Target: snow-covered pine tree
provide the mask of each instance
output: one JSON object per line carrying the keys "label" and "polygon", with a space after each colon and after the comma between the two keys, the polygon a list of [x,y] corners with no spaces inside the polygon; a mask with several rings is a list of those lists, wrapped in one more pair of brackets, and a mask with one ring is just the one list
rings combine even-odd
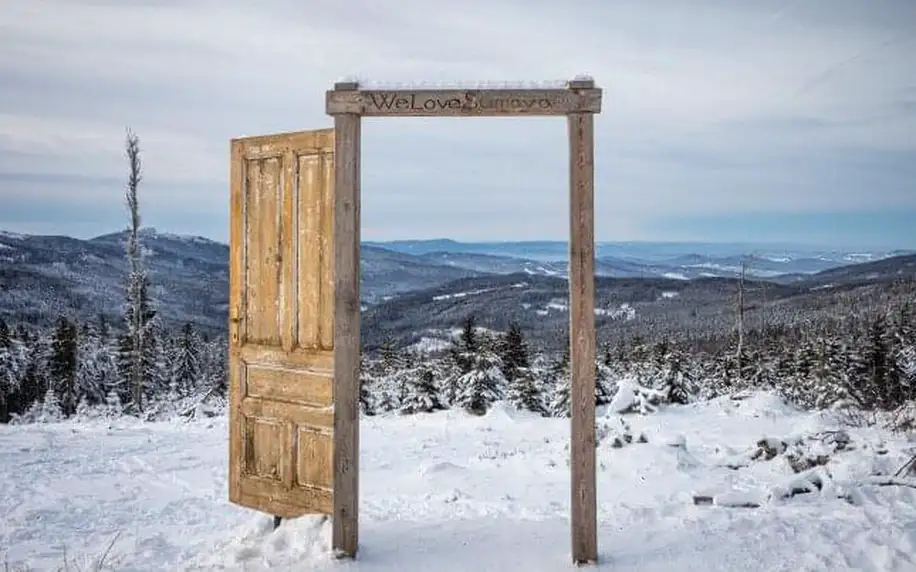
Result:
{"label": "snow-covered pine tree", "polygon": [[50,385],[61,412],[66,418],[74,414],[81,397],[77,383],[78,355],[77,326],[65,317],[59,317],[51,342],[48,358],[48,371],[50,375]]}
{"label": "snow-covered pine tree", "polygon": [[611,402],[616,391],[616,387],[613,386],[613,377],[610,368],[604,364],[602,359],[596,360],[595,381],[595,397],[597,406],[605,405]]}
{"label": "snow-covered pine tree", "polygon": [[61,407],[61,404],[57,395],[53,388],[49,388],[46,392],[39,408],[39,417],[30,421],[35,421],[43,423],[49,423],[58,422],[64,419],[65,415]]}
{"label": "snow-covered pine tree", "polygon": [[546,414],[546,409],[543,398],[540,382],[535,376],[531,366],[527,344],[518,323],[512,322],[507,331],[504,342],[501,346],[502,371],[506,381],[506,399],[515,409],[542,414]]}
{"label": "snow-covered pine tree", "polygon": [[200,339],[192,324],[188,322],[182,326],[178,337],[172,344],[172,353],[169,360],[171,364],[171,382],[179,396],[186,397],[194,393],[195,389],[201,385],[201,344]]}
{"label": "snow-covered pine tree", "polygon": [[446,409],[440,400],[436,380],[436,371],[427,360],[419,360],[408,370],[407,383],[408,390],[401,404],[400,412],[404,414],[429,413]]}
{"label": "snow-covered pine tree", "polygon": [[376,364],[375,392],[376,396],[375,402],[376,410],[380,413],[395,411],[400,409],[401,402],[406,392],[407,376],[406,372],[408,355],[398,347],[393,339],[385,339],[379,350],[379,358]]}
{"label": "snow-covered pine tree", "polygon": [[518,367],[513,370],[514,376],[511,381],[507,380],[507,401],[517,410],[535,413],[546,416],[547,410],[540,382],[537,378],[531,367]]}
{"label": "snow-covered pine tree", "polygon": [[452,338],[444,360],[440,388],[445,407],[455,406],[461,392],[461,378],[471,371],[472,365],[476,360],[480,345],[477,333],[474,316],[470,315],[463,323],[460,333]]}
{"label": "snow-covered pine tree", "polygon": [[916,339],[910,343],[901,346],[896,356],[897,360],[897,365],[901,379],[907,390],[906,400],[909,401],[916,399]]}
{"label": "snow-covered pine tree", "polygon": [[5,423],[9,421],[11,413],[17,411],[16,395],[19,389],[19,384],[22,373],[22,367],[21,350],[18,346],[18,341],[14,339],[6,322],[0,317],[0,423]]}
{"label": "snow-covered pine tree", "polygon": [[209,341],[202,341],[202,353],[204,366],[201,374],[203,379],[206,390],[221,401],[227,399],[229,377],[228,368],[228,340],[224,335]]}
{"label": "snow-covered pine tree", "polygon": [[552,389],[549,410],[549,414],[553,417],[569,417],[571,413],[571,381],[569,365],[569,351],[567,347],[559,358],[553,360],[547,368],[545,384]]}
{"label": "snow-covered pine tree", "polygon": [[815,341],[815,363],[807,384],[811,393],[810,401],[812,406],[817,409],[824,409],[829,408],[838,403],[849,401],[840,345],[834,338],[823,334]]}
{"label": "snow-covered pine tree", "polygon": [[154,399],[158,396],[164,395],[169,388],[170,378],[169,363],[167,357],[167,339],[162,330],[162,325],[154,314],[150,319],[144,339],[143,357],[142,361],[144,385],[144,401]]}
{"label": "snow-covered pine tree", "polygon": [[883,312],[873,316],[866,336],[862,341],[862,364],[864,368],[859,379],[858,387],[852,394],[865,409],[892,410],[903,401],[898,394],[900,389],[898,373],[893,353],[893,335],[888,326],[887,317]]}
{"label": "snow-covered pine tree", "polygon": [[95,325],[87,323],[82,326],[78,342],[78,364],[76,378],[81,393],[85,398],[87,405],[91,406],[103,404],[109,391],[118,384],[117,365],[108,339],[104,337],[104,328],[102,324]]}
{"label": "snow-covered pine tree", "polygon": [[469,315],[463,323],[461,331],[458,337],[454,340],[449,350],[452,355],[455,362],[462,373],[468,372],[471,368],[475,360],[476,355],[480,349],[480,342],[476,326],[476,319],[474,315]]}
{"label": "snow-covered pine tree", "polygon": [[20,385],[23,409],[33,403],[41,403],[50,387],[50,375],[48,371],[47,357],[50,353],[51,339],[47,333],[36,333],[30,336],[23,332],[22,336],[26,358],[23,375]]}
{"label": "snow-covered pine tree", "polygon": [[652,352],[642,336],[637,334],[632,339],[629,353],[624,374],[634,379],[641,385],[650,386],[655,374],[652,359]]}
{"label": "snow-covered pine tree", "polygon": [[896,377],[900,386],[896,396],[901,402],[912,402],[916,397],[916,311],[915,313],[908,298],[898,309],[892,324],[893,334],[893,359],[896,372]]}
{"label": "snow-covered pine tree", "polygon": [[359,399],[360,409],[363,414],[367,416],[374,416],[376,412],[374,393],[376,387],[375,378],[373,374],[374,369],[371,364],[369,356],[364,352],[360,352],[359,389]]}
{"label": "snow-covered pine tree", "polygon": [[502,398],[504,394],[505,380],[502,371],[502,361],[496,353],[489,348],[481,347],[473,356],[469,371],[460,376],[457,382],[459,390],[455,404],[471,414],[482,415],[488,411],[491,405]]}
{"label": "snow-covered pine tree", "polygon": [[662,372],[658,387],[663,393],[666,403],[685,405],[691,402],[696,391],[693,381],[689,376],[689,372],[685,366],[685,359],[681,351],[675,348],[671,348],[663,359]]}
{"label": "snow-covered pine tree", "polygon": [[510,386],[521,369],[526,369],[530,367],[528,348],[522,331],[517,322],[512,322],[507,330],[503,344],[501,345],[500,352],[502,360],[502,368],[503,374]]}

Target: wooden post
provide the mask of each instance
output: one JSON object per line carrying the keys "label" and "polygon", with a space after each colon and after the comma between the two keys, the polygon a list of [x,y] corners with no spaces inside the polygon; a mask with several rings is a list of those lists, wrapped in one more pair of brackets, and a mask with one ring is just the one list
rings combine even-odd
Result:
{"label": "wooden post", "polygon": [[[360,320],[360,157],[361,121],[359,113],[334,114],[335,134],[334,221],[333,251],[335,283],[334,316],[334,421],[335,443],[333,458],[334,480],[332,538],[332,548],[338,557],[355,557],[358,546],[359,464],[359,406]],[[337,83],[334,91],[357,90],[357,83]]]}
{"label": "wooden post", "polygon": [[[597,563],[596,448],[595,422],[595,363],[596,351],[594,305],[594,121],[592,113],[577,112],[568,114],[570,157],[570,227],[569,260],[571,394],[571,536],[573,561],[577,564]],[[593,80],[574,80],[569,83],[570,90],[595,88]]]}

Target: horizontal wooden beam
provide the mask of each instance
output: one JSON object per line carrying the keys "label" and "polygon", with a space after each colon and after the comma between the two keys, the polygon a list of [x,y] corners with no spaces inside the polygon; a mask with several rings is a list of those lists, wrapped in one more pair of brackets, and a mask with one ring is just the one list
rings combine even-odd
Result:
{"label": "horizontal wooden beam", "polygon": [[591,82],[582,87],[570,82],[570,89],[447,89],[441,90],[427,89],[361,90],[356,83],[338,84],[335,89],[327,92],[327,113],[331,115],[354,114],[366,117],[386,117],[523,116],[560,116],[575,113],[599,113],[601,109],[601,88],[595,88]]}

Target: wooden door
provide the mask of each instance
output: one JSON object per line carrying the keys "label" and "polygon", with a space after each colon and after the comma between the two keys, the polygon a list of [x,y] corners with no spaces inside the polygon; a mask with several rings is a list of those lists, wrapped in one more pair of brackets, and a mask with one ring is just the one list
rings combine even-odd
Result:
{"label": "wooden door", "polygon": [[311,513],[332,514],[333,503],[334,410],[333,406],[334,314],[333,222],[334,218],[334,129],[318,130],[234,139],[231,144],[230,289],[229,327],[230,423],[229,496],[233,503],[285,518]]}

